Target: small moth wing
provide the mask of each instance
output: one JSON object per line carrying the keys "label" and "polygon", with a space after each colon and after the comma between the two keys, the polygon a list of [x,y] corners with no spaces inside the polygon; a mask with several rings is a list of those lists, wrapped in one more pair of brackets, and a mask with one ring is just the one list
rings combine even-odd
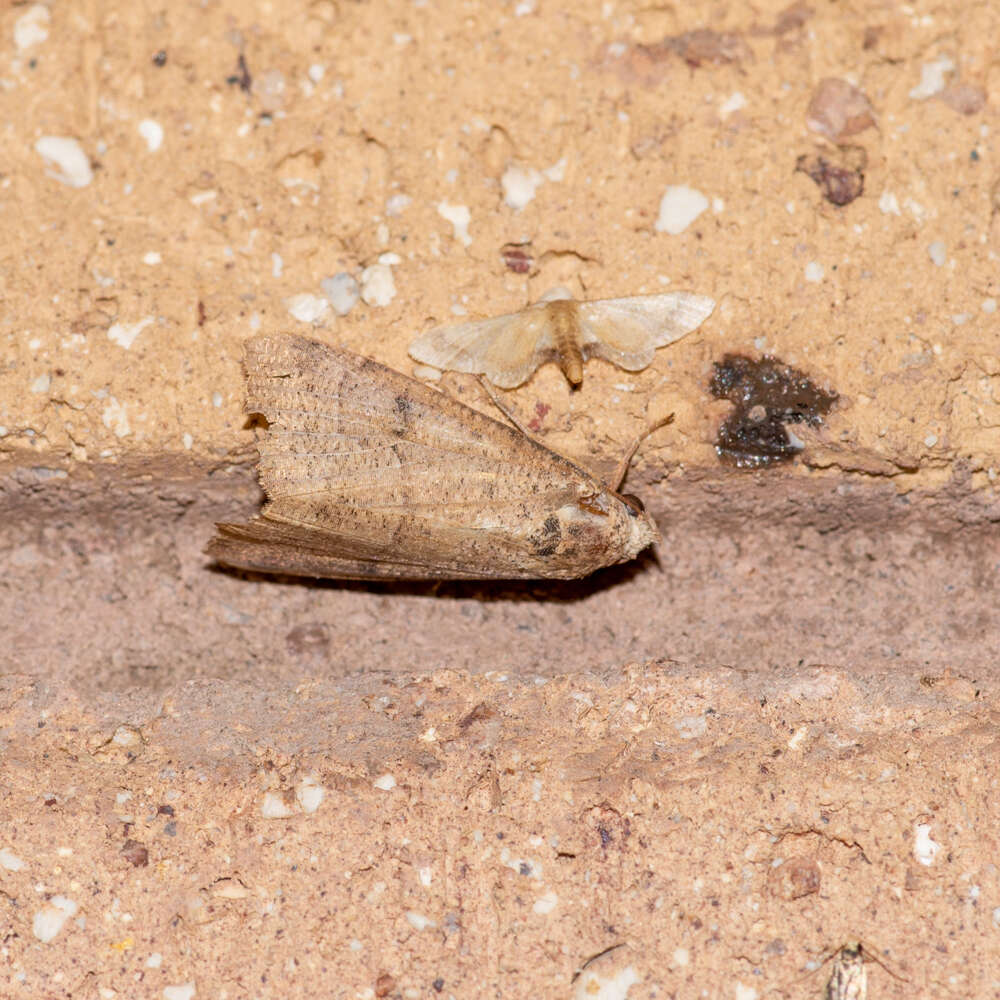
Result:
{"label": "small moth wing", "polygon": [[[653,522],[626,513],[623,502],[581,469],[510,428],[372,360],[296,336],[256,337],[245,346],[249,412],[261,412],[271,424],[260,444],[259,478],[269,498],[260,517],[245,525],[222,524],[208,552],[224,564],[255,570],[344,578],[451,579],[577,577],[630,556],[657,538]],[[607,505],[588,552],[572,551],[559,527],[559,511],[587,510],[593,498]],[[601,534],[615,516],[628,523],[628,536]]]}
{"label": "small moth wing", "polygon": [[709,297],[683,292],[600,300],[579,303],[581,350],[585,358],[598,357],[629,371],[642,370],[651,363],[656,349],[672,343],[699,327],[715,308],[715,301]]}
{"label": "small moth wing", "polygon": [[502,388],[513,388],[523,383],[542,363],[554,359],[555,352],[546,301],[530,306],[521,312],[431,329],[411,344],[409,354],[416,361],[442,369],[485,375],[492,383]]}

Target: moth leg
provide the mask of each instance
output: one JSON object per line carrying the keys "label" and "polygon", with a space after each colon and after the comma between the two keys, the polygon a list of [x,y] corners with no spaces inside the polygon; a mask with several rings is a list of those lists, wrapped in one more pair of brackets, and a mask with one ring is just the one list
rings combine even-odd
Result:
{"label": "moth leg", "polygon": [[525,426],[520,421],[509,407],[498,396],[495,389],[491,385],[484,375],[479,375],[478,380],[485,391],[493,403],[504,415],[516,429],[520,431],[524,436],[532,440],[537,440]]}
{"label": "moth leg", "polygon": [[608,483],[615,492],[619,491],[623,483],[635,454],[642,442],[656,431],[672,422],[675,414],[671,413],[666,417],[652,423],[638,436],[624,454]]}

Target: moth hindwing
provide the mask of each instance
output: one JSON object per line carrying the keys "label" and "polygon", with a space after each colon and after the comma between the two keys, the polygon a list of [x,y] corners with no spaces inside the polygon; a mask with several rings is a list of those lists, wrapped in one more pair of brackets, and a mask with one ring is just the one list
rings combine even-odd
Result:
{"label": "moth hindwing", "polygon": [[247,570],[332,578],[456,579],[577,578],[630,558],[658,539],[657,527],[638,505],[519,432],[373,360],[295,335],[257,336],[246,344],[247,411],[265,416],[270,426],[260,443],[259,477],[268,499],[260,515],[246,524],[221,524],[207,551],[222,564]]}

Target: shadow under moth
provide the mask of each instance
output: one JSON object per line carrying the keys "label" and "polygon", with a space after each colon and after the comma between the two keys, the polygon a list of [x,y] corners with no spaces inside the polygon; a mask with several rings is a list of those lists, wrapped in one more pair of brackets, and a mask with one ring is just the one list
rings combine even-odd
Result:
{"label": "shadow under moth", "polygon": [[259,444],[259,479],[268,499],[260,515],[245,524],[220,524],[206,552],[224,565],[247,570],[312,577],[407,580],[577,578],[632,558],[659,538],[656,526],[637,500],[617,493],[579,467],[517,431],[371,359],[295,335],[253,337],[245,346],[247,412],[264,415],[270,426]]}
{"label": "shadow under moth", "polygon": [[536,303],[519,312],[435,328],[416,339],[408,350],[414,360],[437,368],[483,375],[499,388],[514,388],[526,381],[543,362],[556,361],[572,386],[582,384],[584,362],[594,356],[629,371],[641,371],[651,363],[656,349],[670,344],[698,328],[716,307],[713,299],[687,292],[678,292],[577,302],[565,288],[555,288]]}

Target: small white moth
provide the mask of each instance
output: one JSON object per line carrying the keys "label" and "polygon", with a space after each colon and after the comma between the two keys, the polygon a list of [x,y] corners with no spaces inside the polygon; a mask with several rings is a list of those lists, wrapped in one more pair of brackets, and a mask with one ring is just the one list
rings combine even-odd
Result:
{"label": "small white moth", "polygon": [[555,288],[538,302],[517,313],[435,328],[415,340],[408,351],[413,360],[438,368],[484,375],[499,388],[513,388],[525,382],[542,363],[555,360],[574,387],[582,382],[584,361],[595,356],[629,371],[640,371],[649,365],[657,348],[670,344],[699,327],[715,308],[715,301],[709,297],[683,292],[577,302],[565,288]]}

